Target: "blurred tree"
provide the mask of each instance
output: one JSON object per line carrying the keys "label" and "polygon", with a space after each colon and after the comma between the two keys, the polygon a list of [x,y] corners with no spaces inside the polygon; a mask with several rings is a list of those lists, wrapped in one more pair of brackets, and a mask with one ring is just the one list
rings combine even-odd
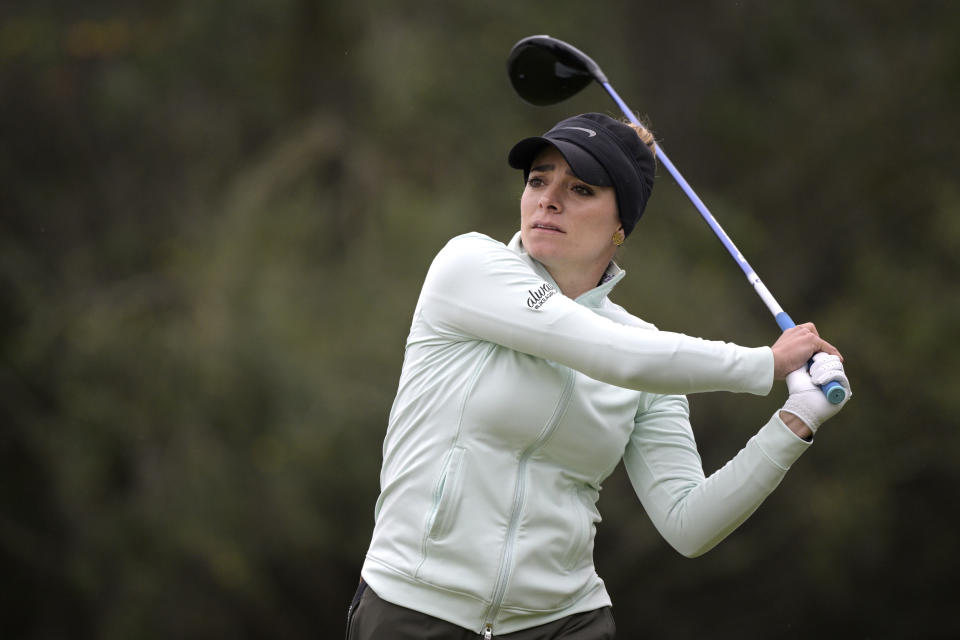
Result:
{"label": "blurred tree", "polygon": [[[649,118],[672,157],[795,318],[812,318],[846,355],[856,397],[760,512],[718,549],[693,563],[677,556],[657,537],[619,471],[604,490],[596,561],[612,592],[622,637],[800,637],[826,628],[855,637],[950,637],[960,631],[948,615],[957,518],[950,508],[958,483],[956,332],[960,194],[953,179],[960,75],[960,4],[715,3],[642,5],[621,0],[592,11],[566,0],[538,9],[515,3],[267,0],[121,4],[100,0],[77,6],[58,1],[0,9],[0,566],[4,580],[0,625],[10,637],[305,637],[340,632],[372,524],[381,443],[416,295],[431,257],[450,236],[475,228],[505,241],[516,227],[519,179],[503,162],[510,143],[575,111],[614,111],[600,91],[590,89],[563,105],[537,110],[513,97],[503,69],[507,50],[519,37],[544,32],[572,41],[598,60],[627,100]],[[662,175],[644,222],[620,257],[630,274],[614,297],[663,328],[749,344],[770,344],[777,332],[714,238],[668,179]],[[708,471],[724,463],[783,400],[779,388],[764,400],[709,394],[692,398],[697,434]]]}

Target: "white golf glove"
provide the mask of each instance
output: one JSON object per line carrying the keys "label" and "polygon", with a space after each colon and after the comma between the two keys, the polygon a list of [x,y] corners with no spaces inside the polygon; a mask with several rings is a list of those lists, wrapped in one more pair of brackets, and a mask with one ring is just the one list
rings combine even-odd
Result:
{"label": "white golf glove", "polygon": [[[803,367],[786,375],[787,387],[790,395],[781,410],[795,415],[806,424],[815,433],[821,424],[841,410],[852,396],[852,390],[839,357],[821,352],[814,355],[809,372]],[[819,387],[834,380],[844,387],[847,393],[843,401],[838,404],[831,404]]]}

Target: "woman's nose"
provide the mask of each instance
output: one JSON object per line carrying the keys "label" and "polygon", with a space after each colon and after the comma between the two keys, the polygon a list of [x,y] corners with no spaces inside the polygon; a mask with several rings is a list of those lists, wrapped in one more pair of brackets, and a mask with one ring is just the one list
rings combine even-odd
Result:
{"label": "woman's nose", "polygon": [[555,187],[552,185],[543,190],[539,202],[540,207],[549,210],[560,211],[561,207],[560,198],[559,198]]}

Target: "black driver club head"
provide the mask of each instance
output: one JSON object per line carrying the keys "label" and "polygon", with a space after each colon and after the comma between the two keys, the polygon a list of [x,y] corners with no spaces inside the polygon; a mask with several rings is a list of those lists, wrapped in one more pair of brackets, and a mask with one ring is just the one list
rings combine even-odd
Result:
{"label": "black driver club head", "polygon": [[589,56],[567,43],[547,35],[537,35],[523,38],[514,45],[508,57],[508,72],[512,85],[519,96],[529,103],[538,106],[546,106],[558,103],[577,93],[594,80],[602,83],[608,81],[599,67]]}

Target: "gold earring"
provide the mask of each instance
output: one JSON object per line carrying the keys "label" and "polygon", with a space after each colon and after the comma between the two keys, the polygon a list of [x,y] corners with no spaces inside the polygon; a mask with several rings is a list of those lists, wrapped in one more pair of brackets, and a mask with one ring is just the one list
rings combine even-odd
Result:
{"label": "gold earring", "polygon": [[618,246],[622,246],[625,240],[625,234],[622,230],[618,230],[614,235],[612,240],[614,245]]}

